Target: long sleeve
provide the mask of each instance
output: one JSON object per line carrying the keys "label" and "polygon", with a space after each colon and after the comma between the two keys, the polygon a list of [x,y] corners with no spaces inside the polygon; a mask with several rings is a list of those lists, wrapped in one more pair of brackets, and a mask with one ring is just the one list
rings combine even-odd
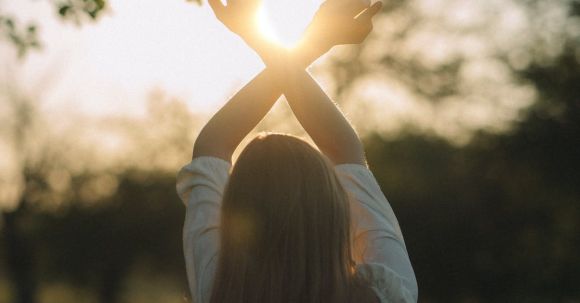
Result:
{"label": "long sleeve", "polygon": [[183,245],[188,281],[193,303],[205,303],[209,301],[219,248],[219,230],[221,203],[224,189],[229,177],[230,163],[214,157],[199,157],[194,159],[180,170],[177,177],[177,191],[180,198],[186,207],[186,213],[183,231]]}
{"label": "long sleeve", "polygon": [[408,255],[400,226],[392,208],[384,195],[370,170],[364,166],[356,164],[344,164],[334,167],[344,187],[350,196],[353,234],[354,234],[353,245],[354,258],[357,263],[357,272],[365,276],[374,283],[373,288],[379,297],[384,301],[411,302],[417,302],[418,288],[415,275]]}

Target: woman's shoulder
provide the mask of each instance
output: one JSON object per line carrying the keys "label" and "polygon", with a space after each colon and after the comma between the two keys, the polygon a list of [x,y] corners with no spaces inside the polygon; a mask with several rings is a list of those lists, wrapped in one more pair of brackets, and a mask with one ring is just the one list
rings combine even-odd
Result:
{"label": "woman's shoulder", "polygon": [[181,168],[177,175],[176,189],[182,201],[187,205],[192,192],[195,189],[204,192],[214,192],[221,195],[229,177],[229,172],[231,168],[231,164],[225,160],[215,157],[204,156],[192,158],[192,161]]}

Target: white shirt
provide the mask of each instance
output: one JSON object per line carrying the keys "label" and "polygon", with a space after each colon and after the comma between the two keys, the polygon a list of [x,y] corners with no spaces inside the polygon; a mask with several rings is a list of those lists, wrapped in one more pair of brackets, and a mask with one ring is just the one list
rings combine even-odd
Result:
{"label": "white shirt", "polygon": [[[390,205],[369,169],[359,164],[343,164],[334,167],[346,191],[351,195],[351,214],[354,231],[353,250],[357,273],[367,278],[370,282],[373,290],[381,303],[394,302],[417,302],[418,287],[398,222]],[[219,229],[222,195],[229,177],[231,164],[221,159],[212,157],[198,157],[182,168],[177,177],[177,192],[186,206],[186,213],[183,234],[184,252],[189,286],[192,296],[193,303],[209,303],[219,248]]]}

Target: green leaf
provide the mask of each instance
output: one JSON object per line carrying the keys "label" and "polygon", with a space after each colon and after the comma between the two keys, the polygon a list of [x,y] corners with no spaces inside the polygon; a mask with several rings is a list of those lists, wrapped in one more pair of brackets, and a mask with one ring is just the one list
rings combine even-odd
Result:
{"label": "green leaf", "polygon": [[106,1],[102,0],[96,0],[94,1],[99,9],[100,10],[104,8],[106,4]]}
{"label": "green leaf", "polygon": [[9,27],[7,28],[14,29],[14,23],[12,19],[8,18],[7,18],[5,22],[5,24]]}
{"label": "green leaf", "polygon": [[67,17],[66,16],[69,12],[71,8],[71,6],[69,5],[64,5],[60,7],[58,11],[59,15],[63,17]]}

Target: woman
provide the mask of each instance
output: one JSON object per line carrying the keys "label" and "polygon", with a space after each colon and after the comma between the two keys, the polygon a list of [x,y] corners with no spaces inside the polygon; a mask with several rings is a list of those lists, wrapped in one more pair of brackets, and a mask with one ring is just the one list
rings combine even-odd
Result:
{"label": "woman", "polygon": [[[192,161],[178,173],[177,190],[187,209],[183,237],[188,278],[193,303],[305,302],[322,303],[416,302],[417,298],[417,284],[396,217],[366,164],[363,146],[347,120],[304,68],[336,44],[361,43],[372,29],[371,19],[381,8],[380,1],[370,6],[360,2],[343,3],[329,2],[322,5],[298,46],[292,50],[280,49],[256,35],[253,20],[259,0],[230,0],[226,7],[218,0],[209,0],[217,17],[228,29],[237,34],[260,55],[267,67],[231,98],[205,126],[195,142]],[[231,164],[232,154],[241,141],[261,120],[283,93],[296,117],[314,141],[320,152],[301,139],[289,135],[263,134],[258,136],[245,147],[232,169]]]}

